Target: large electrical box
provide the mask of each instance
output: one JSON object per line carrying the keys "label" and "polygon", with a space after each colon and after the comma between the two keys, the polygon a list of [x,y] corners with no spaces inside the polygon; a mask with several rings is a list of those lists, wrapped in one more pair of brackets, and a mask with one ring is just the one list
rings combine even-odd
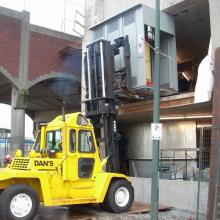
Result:
{"label": "large electrical box", "polygon": [[[138,91],[144,91],[153,87],[153,74],[154,44],[155,10],[142,4],[139,4],[112,17],[90,28],[93,32],[93,41],[100,40],[100,39],[109,40],[112,44],[116,38],[128,36],[130,45],[131,58],[131,89]],[[161,37],[160,35],[161,55],[160,62],[161,66],[160,75],[160,89],[166,94],[170,94],[175,93],[178,89],[177,67],[176,60],[176,45],[174,21],[172,17],[162,12],[161,13]],[[115,69],[116,71],[124,66],[124,61],[123,52],[114,57],[115,61]]]}

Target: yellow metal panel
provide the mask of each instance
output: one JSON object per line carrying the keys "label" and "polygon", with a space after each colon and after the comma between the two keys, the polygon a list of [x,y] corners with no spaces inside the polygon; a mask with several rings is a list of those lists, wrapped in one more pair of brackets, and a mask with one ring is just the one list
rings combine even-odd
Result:
{"label": "yellow metal panel", "polygon": [[95,196],[97,199],[97,203],[102,203],[104,200],[106,194],[108,190],[108,188],[112,179],[113,178],[124,179],[128,179],[125,175],[121,174],[113,173],[105,173],[103,172],[98,174],[96,179]]}
{"label": "yellow metal panel", "polygon": [[147,82],[152,82],[152,77],[151,62],[151,49],[146,43],[145,46],[145,57],[146,61],[145,59],[146,67],[146,82],[149,83]]}
{"label": "yellow metal panel", "polygon": [[45,137],[46,139],[45,134],[46,127],[44,126],[42,126],[41,129],[41,136],[40,145],[40,149],[43,149],[45,145]]}

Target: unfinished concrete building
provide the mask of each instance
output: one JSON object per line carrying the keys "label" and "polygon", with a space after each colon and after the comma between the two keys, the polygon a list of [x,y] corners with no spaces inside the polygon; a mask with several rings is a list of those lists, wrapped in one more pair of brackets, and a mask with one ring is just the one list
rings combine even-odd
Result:
{"label": "unfinished concrete building", "polygon": [[[204,160],[202,166],[207,177],[209,176],[212,124],[212,101],[194,104],[194,93],[197,76],[198,67],[203,58],[207,55],[212,30],[213,49],[219,44],[217,37],[216,23],[217,19],[214,10],[216,1],[200,0],[202,1],[173,0],[175,1],[161,1],[161,8],[163,12],[171,16],[171,23],[168,23],[161,13],[161,43],[162,50],[168,56],[161,59],[167,59],[169,63],[167,67],[162,64],[161,81],[161,120],[163,124],[163,137],[161,143],[161,168],[160,177],[167,179],[175,179],[196,180],[198,169],[198,150],[202,145],[205,149]],[[152,15],[150,11],[143,9],[143,15],[138,10],[143,7],[140,3],[154,8],[154,1],[119,1],[116,5],[114,1],[103,1],[96,0],[92,1],[86,1],[86,32],[83,41],[84,50],[86,45],[101,38],[113,42],[114,38],[126,34],[132,39],[131,47],[132,53],[138,55],[131,55],[131,81],[136,95],[135,98],[127,97],[127,100],[119,105],[118,112],[118,122],[119,129],[123,137],[123,146],[121,146],[122,153],[124,158],[120,161],[126,165],[124,171],[132,176],[141,177],[151,177],[152,145],[150,124],[152,120],[153,105],[152,100],[152,95],[149,90],[144,91],[140,90],[141,86],[146,88],[148,77],[141,66],[139,60],[136,65],[134,59],[141,58],[138,54],[138,47],[144,48],[143,42],[140,41],[140,31],[141,25],[147,26],[148,22],[153,26],[150,20]],[[176,205],[180,207],[195,211],[196,197],[196,183],[190,182],[186,187],[192,188],[192,193],[185,196],[182,190],[186,200],[191,202],[184,204],[168,200],[178,193],[176,191],[167,193],[164,186],[169,183],[163,182],[161,195],[161,201],[167,204]],[[141,192],[136,194],[140,199],[149,201],[149,188],[144,188],[145,193]],[[139,178],[134,180],[136,187],[142,189],[144,182],[147,186],[146,180]],[[176,59],[175,57],[175,47],[171,46],[174,50],[170,50],[168,43],[163,44],[168,38],[170,45],[172,45],[172,36],[176,41]],[[178,75],[173,74],[172,65],[172,57],[176,62],[177,72],[173,71]],[[204,201],[207,201],[208,185],[207,183],[204,190]],[[173,32],[168,31],[170,26],[172,30],[172,19],[175,26]],[[82,88],[82,99],[85,99],[85,92]],[[115,59],[116,66],[121,62]],[[171,75],[163,75],[164,71]],[[206,210],[206,202],[204,202],[204,210]],[[168,29],[164,29],[164,23]],[[134,79],[135,74],[138,78]],[[212,17],[211,23],[209,18]]]}
{"label": "unfinished concrete building", "polygon": [[[179,1],[178,4],[174,1],[172,5],[166,4],[162,1],[162,9],[167,14],[161,14],[161,49],[168,57],[161,57],[162,72],[161,75],[161,118],[164,128],[161,146],[162,150],[180,148],[195,148],[195,152],[187,152],[192,158],[196,157],[196,148],[199,147],[199,128],[203,125],[207,127],[211,125],[211,102],[198,104],[194,104],[194,91],[197,74],[197,69],[200,62],[207,54],[210,37],[210,33],[208,1]],[[142,39],[146,33],[141,33],[141,28],[146,31],[149,23],[152,27],[153,21],[153,17],[150,8],[140,5],[128,8],[136,3],[130,1],[126,2],[121,1],[117,8],[112,1],[96,1],[96,4],[94,2],[88,3],[87,10],[91,11],[90,4],[96,5],[94,17],[99,21],[91,21],[92,17],[88,17],[87,25],[91,27],[86,35],[86,39],[90,35],[90,40],[85,39],[83,43],[102,38],[107,39],[113,42],[114,38],[124,35],[128,35],[131,40],[131,76],[132,90],[137,94],[136,100],[131,97],[126,102],[119,106],[119,127],[127,143],[126,147],[129,166],[129,174],[144,177],[150,177],[151,151],[152,147],[151,142],[150,124],[152,120],[152,92],[148,83],[151,83],[152,79],[146,75],[147,70],[143,68],[146,57],[140,54],[144,47],[144,42]],[[185,150],[178,152],[175,156],[181,162],[185,157]],[[120,65],[120,58],[115,58],[116,68]],[[128,9],[119,10],[124,3]],[[167,154],[173,157],[175,153],[174,151]],[[147,0],[142,2],[149,5]],[[140,26],[144,20],[143,27]],[[145,11],[141,11],[143,6]],[[125,23],[128,19],[129,24]],[[182,173],[177,175],[186,175]]]}

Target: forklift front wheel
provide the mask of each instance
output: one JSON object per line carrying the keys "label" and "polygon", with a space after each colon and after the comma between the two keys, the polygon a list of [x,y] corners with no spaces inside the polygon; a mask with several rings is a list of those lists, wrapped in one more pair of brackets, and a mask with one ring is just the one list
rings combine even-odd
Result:
{"label": "forklift front wheel", "polygon": [[5,220],[32,220],[36,214],[39,207],[39,200],[37,192],[33,190],[30,186],[23,184],[17,184],[9,187],[2,192],[0,196],[0,206],[1,214],[0,212],[1,217]]}
{"label": "forklift front wheel", "polygon": [[134,200],[134,190],[131,184],[126,180],[117,180],[112,182],[108,191],[104,204],[105,208],[112,212],[119,213],[127,212],[130,208]]}

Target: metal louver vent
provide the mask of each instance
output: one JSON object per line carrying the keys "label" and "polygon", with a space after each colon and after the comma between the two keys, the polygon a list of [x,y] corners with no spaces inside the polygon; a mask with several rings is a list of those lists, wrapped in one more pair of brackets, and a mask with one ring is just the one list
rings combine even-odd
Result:
{"label": "metal louver vent", "polygon": [[29,168],[30,160],[29,158],[28,158],[14,158],[12,162],[11,167],[14,169],[31,169]]}

